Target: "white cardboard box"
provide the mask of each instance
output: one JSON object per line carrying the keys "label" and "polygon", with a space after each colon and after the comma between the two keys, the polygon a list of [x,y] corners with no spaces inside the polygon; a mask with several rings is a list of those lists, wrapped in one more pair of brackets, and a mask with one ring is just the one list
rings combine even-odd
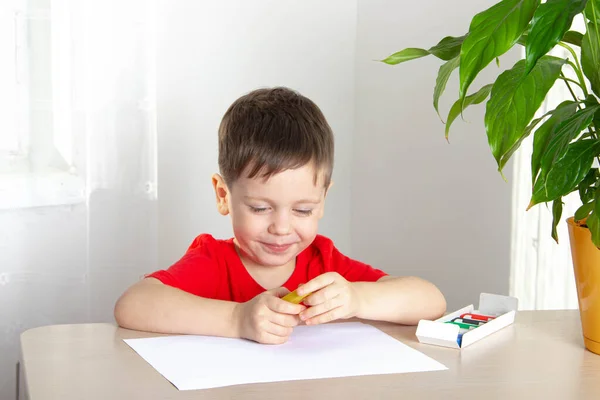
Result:
{"label": "white cardboard box", "polygon": [[[480,293],[479,308],[474,309],[473,304],[446,315],[434,321],[426,320],[421,320],[418,325],[416,335],[421,343],[425,343],[435,345],[459,349],[466,347],[503,328],[513,323],[518,307],[518,299],[514,297],[485,293]],[[463,334],[460,346],[458,340],[460,329],[458,325],[444,323],[458,317],[466,313],[476,313],[493,316],[497,317],[486,323]]]}

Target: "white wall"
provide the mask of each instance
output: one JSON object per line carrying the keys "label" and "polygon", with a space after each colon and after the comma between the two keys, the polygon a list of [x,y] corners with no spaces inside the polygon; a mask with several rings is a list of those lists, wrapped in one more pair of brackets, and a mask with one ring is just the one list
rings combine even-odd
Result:
{"label": "white wall", "polygon": [[342,251],[350,251],[351,164],[354,117],[354,60],[356,17],[356,2],[344,0],[285,2],[271,0],[203,2],[189,0],[174,2],[161,1],[158,57],[159,209],[159,258],[161,266],[167,267],[181,256],[196,235],[207,232],[219,237],[231,237],[230,221],[217,213],[210,177],[217,170],[217,129],[221,118],[230,104],[239,96],[258,87],[282,85],[290,87],[311,98],[320,106],[336,135],[336,164],[333,178],[335,183],[329,197],[321,231],[333,238]]}
{"label": "white wall", "polygon": [[[374,61],[407,47],[430,47],[446,35],[459,36],[467,32],[471,16],[492,5],[495,1],[449,1],[441,0],[422,2],[409,8],[406,3],[393,0],[363,0],[358,2],[358,15],[356,65],[356,132],[354,140],[352,207],[352,249],[354,255],[392,273],[417,275],[432,280],[446,294],[450,309],[476,302],[481,291],[508,294],[510,251],[510,220],[511,184],[504,182],[496,170],[495,162],[488,148],[483,123],[484,105],[474,107],[466,112],[467,124],[457,119],[450,134],[450,145],[444,140],[444,128],[432,106],[433,89],[440,61],[432,56],[392,67]],[[456,71],[441,104],[443,119],[458,95]],[[494,63],[491,71],[475,82],[472,91],[490,82],[497,69]],[[511,67],[516,57],[511,54],[502,60],[502,67]],[[505,169],[506,176],[511,177],[510,169]]]}

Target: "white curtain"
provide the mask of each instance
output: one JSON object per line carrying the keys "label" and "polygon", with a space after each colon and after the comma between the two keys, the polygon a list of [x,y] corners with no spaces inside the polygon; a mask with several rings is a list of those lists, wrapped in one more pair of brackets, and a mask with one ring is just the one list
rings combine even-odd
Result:
{"label": "white curtain", "polygon": [[122,291],[144,273],[157,268],[157,224],[155,51],[156,3],[150,0],[3,0],[0,9],[2,33],[9,32],[0,43],[0,81],[10,87],[0,100],[11,105],[0,112],[0,192],[0,398],[14,398],[20,333],[30,328],[53,324],[111,321],[114,302]]}
{"label": "white curtain", "polygon": [[[576,309],[578,305],[566,218],[572,217],[581,203],[577,191],[564,198],[563,214],[557,229],[559,240],[558,245],[551,237],[552,218],[551,203],[538,205],[525,212],[532,194],[531,170],[531,160],[533,135],[524,141],[520,149],[514,154],[513,183],[511,266],[510,293],[518,298],[520,309]],[[565,100],[572,100],[572,96],[564,82],[558,80],[535,118],[541,116]],[[565,49],[556,47],[551,54],[558,57],[572,59],[571,54]],[[584,32],[585,26],[582,19],[576,19],[571,29]],[[577,80],[576,75],[567,68],[563,68],[567,77]],[[577,96],[583,98],[582,93],[575,84],[570,85]],[[577,53],[579,48],[572,46]]]}

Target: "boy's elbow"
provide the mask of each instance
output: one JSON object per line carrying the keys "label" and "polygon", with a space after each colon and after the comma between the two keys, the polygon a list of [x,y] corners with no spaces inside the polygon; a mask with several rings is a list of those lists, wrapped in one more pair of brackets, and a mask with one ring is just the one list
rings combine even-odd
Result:
{"label": "boy's elbow", "polygon": [[429,283],[431,287],[429,296],[430,302],[430,307],[431,317],[427,319],[432,320],[437,319],[441,317],[446,313],[447,307],[447,303],[445,297],[439,288],[432,283]]}
{"label": "boy's elbow", "polygon": [[114,309],[114,317],[117,324],[121,327],[128,328],[127,307],[128,300],[127,302],[128,293],[126,292],[120,297],[115,304]]}
{"label": "boy's elbow", "polygon": [[115,304],[114,309],[114,317],[116,322],[120,327],[133,329],[134,319],[140,310],[136,310],[136,304],[140,303],[139,297],[141,293],[138,289],[139,282],[126,290],[119,298]]}
{"label": "boy's elbow", "polygon": [[116,323],[121,327],[129,329],[139,329],[144,322],[140,319],[146,313],[148,301],[152,296],[155,285],[162,285],[161,282],[152,278],[147,278],[134,284],[125,291],[116,302],[113,311]]}
{"label": "boy's elbow", "polygon": [[445,297],[439,288],[431,282],[421,278],[415,277],[410,277],[409,279],[413,280],[415,286],[420,294],[419,298],[422,303],[422,307],[420,307],[420,314],[416,323],[421,319],[430,320],[434,320],[440,318],[446,313],[447,307],[447,303]]}

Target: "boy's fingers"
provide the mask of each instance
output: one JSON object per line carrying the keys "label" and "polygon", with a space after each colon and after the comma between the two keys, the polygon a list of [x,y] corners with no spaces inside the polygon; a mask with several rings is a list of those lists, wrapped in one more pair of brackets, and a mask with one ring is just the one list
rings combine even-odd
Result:
{"label": "boy's fingers", "polygon": [[330,299],[334,298],[340,294],[341,289],[340,285],[334,285],[332,284],[310,295],[303,300],[304,304],[308,306],[315,306],[323,303]]}
{"label": "boy's fingers", "polygon": [[315,325],[330,322],[338,319],[343,318],[343,308],[340,306],[329,311],[316,316],[305,321],[306,325]]}
{"label": "boy's fingers", "polygon": [[341,306],[342,304],[339,297],[335,297],[337,298],[330,299],[320,304],[313,307],[310,307],[301,313],[300,316],[301,320],[305,321],[305,322],[315,317],[337,308]]}
{"label": "boy's fingers", "polygon": [[269,292],[273,294],[275,296],[280,298],[286,295],[291,292],[286,288],[284,287],[280,287],[269,291]]}
{"label": "boy's fingers", "polygon": [[278,325],[285,327],[293,328],[299,324],[299,317],[296,315],[284,314],[273,312],[269,317],[269,321]]}
{"label": "boy's fingers", "polygon": [[266,332],[280,337],[287,337],[292,333],[293,329],[290,327],[282,326],[272,322],[268,323],[268,324],[266,328]]}
{"label": "boy's fingers", "polygon": [[296,293],[301,296],[313,292],[315,292],[331,284],[336,281],[338,275],[340,274],[334,273],[325,273],[315,278],[303,285],[298,287],[296,290]]}
{"label": "boy's fingers", "polygon": [[269,309],[278,313],[287,314],[294,314],[296,315],[303,311],[306,307],[300,304],[294,304],[281,299],[276,297],[273,297],[268,299],[267,305]]}
{"label": "boy's fingers", "polygon": [[286,336],[280,336],[267,332],[262,332],[264,333],[260,334],[256,341],[263,344],[269,344],[273,345],[277,344],[281,344],[285,343],[288,339],[288,337]]}

